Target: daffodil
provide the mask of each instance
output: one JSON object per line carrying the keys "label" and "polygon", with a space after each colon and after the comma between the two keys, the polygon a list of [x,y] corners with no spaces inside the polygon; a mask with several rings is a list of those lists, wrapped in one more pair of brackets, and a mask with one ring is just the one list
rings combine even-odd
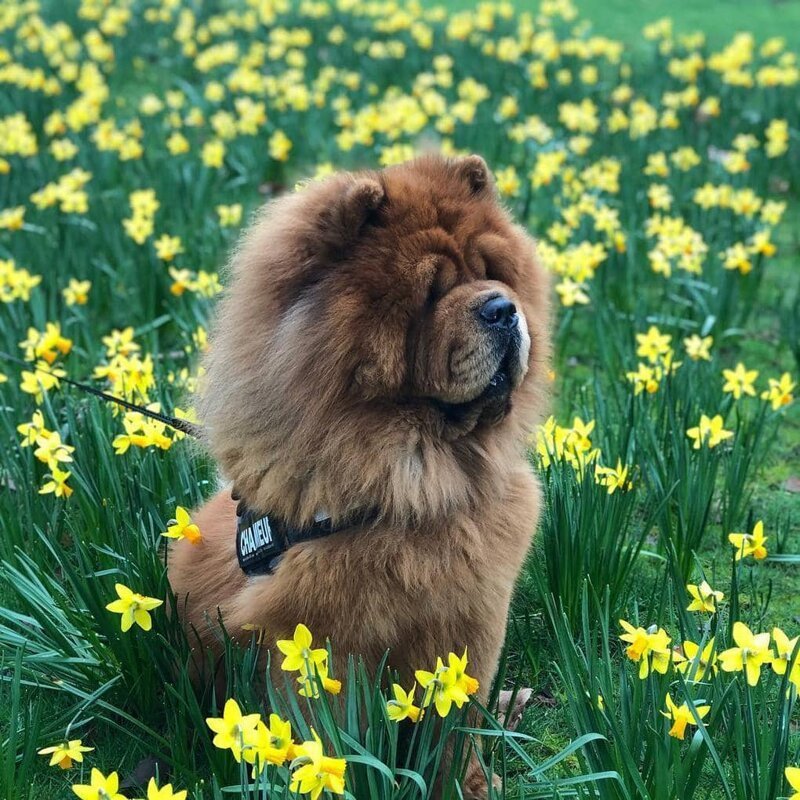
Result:
{"label": "daffodil", "polygon": [[790,796],[787,800],[800,800],[800,767],[796,767],[786,766],[784,773],[787,781],[795,793]]}
{"label": "daffodil", "polygon": [[44,401],[44,396],[50,389],[59,387],[60,383],[59,378],[64,377],[66,373],[61,369],[51,367],[45,362],[38,362],[36,372],[24,370],[21,373],[22,380],[20,384],[20,390],[33,396],[36,403],[40,404]]}
{"label": "daffodil", "polygon": [[211,168],[219,168],[223,165],[226,152],[225,144],[220,139],[216,139],[206,142],[203,146],[201,156],[203,164]]}
{"label": "daffodil", "polygon": [[433,703],[440,717],[447,717],[453,704],[460,709],[478,689],[478,684],[477,680],[466,674],[467,654],[465,649],[464,655],[460,658],[453,653],[448,655],[448,667],[444,666],[441,658],[437,658],[437,664],[434,672],[419,670],[415,671],[415,677],[424,691],[421,707],[425,708]]}
{"label": "daffodil", "polygon": [[709,336],[701,337],[697,334],[693,334],[683,340],[684,347],[688,356],[695,361],[702,360],[711,361],[710,349],[713,343],[713,337]]}
{"label": "daffodil", "polygon": [[167,531],[160,535],[177,540],[188,539],[190,543],[195,544],[202,540],[202,535],[197,525],[192,522],[189,512],[181,506],[177,506],[175,519],[169,521]]}
{"label": "daffodil", "polygon": [[393,684],[392,688],[393,694],[393,699],[387,702],[387,716],[396,723],[409,718],[412,722],[418,722],[422,713],[422,709],[414,704],[414,697],[416,689],[416,683],[408,693],[399,684]]}
{"label": "daffodil", "polygon": [[671,663],[677,663],[683,661],[683,657],[678,653],[673,652],[670,647],[671,640],[665,630],[654,625],[646,630],[640,627],[635,628],[625,620],[618,620],[626,633],[620,634],[620,639],[629,644],[625,651],[628,658],[639,664],[639,679],[646,679],[651,670],[665,674]]}
{"label": "daffodil", "polygon": [[327,660],[319,664],[312,662],[308,665],[304,664],[300,671],[300,676],[296,679],[301,686],[298,692],[301,696],[317,699],[319,696],[319,686],[321,685],[324,690],[329,693],[337,696],[341,691],[342,686],[341,681],[329,678]]}
{"label": "daffodil", "polygon": [[301,623],[296,626],[292,640],[279,640],[275,643],[285,657],[280,668],[286,671],[298,671],[307,669],[309,665],[313,664],[318,666],[325,663],[328,657],[328,651],[324,648],[312,649],[313,638],[311,633],[307,627]]}
{"label": "daffodil", "polygon": [[334,794],[345,794],[345,784],[346,760],[342,758],[332,758],[324,755],[322,744],[316,732],[312,730],[313,740],[304,742],[295,748],[295,757],[291,765],[292,772],[290,790],[294,792],[306,793],[310,794],[310,800],[317,800],[325,789]]}
{"label": "daffodil", "polygon": [[800,678],[800,654],[795,659],[795,651],[800,640],[800,635],[790,639],[781,628],[775,627],[772,632],[772,635],[775,645],[777,651],[770,662],[774,672],[779,675],[784,675],[794,658],[794,664],[792,670],[792,681],[797,682],[794,678],[795,674]]}
{"label": "daffodil", "polygon": [[261,718],[258,713],[243,715],[238,704],[234,699],[230,698],[226,701],[221,718],[206,718],[206,724],[215,734],[212,744],[219,749],[230,749],[237,762],[241,761],[243,750],[253,739],[256,733],[257,725]]}
{"label": "daffodil", "polygon": [[678,670],[687,676],[687,680],[699,682],[703,680],[707,674],[714,675],[717,669],[717,656],[715,650],[715,640],[713,636],[701,651],[698,644],[688,640],[683,642],[683,653],[686,660],[681,661],[677,666]]}
{"label": "daffodil", "polygon": [[620,619],[619,623],[623,628],[626,633],[619,635],[621,640],[629,644],[625,651],[628,658],[635,662],[639,661],[647,651],[650,643],[648,631],[641,627],[635,627],[625,620]]}
{"label": "daffodil", "polygon": [[753,384],[759,373],[755,370],[747,370],[740,361],[736,366],[734,370],[726,369],[723,370],[723,376],[725,380],[723,387],[723,391],[731,394],[736,400],[740,399],[743,395],[756,396],[756,391]]}
{"label": "daffodil", "polygon": [[38,755],[51,755],[49,766],[57,766],[65,770],[71,768],[74,762],[80,763],[83,762],[83,753],[93,751],[94,748],[82,746],[82,740],[78,739],[63,742],[59,744],[44,748],[38,751]]}
{"label": "daffodil", "polygon": [[72,472],[60,470],[54,466],[49,475],[49,480],[46,481],[39,490],[39,494],[53,494],[57,497],[69,498],[73,493],[73,489],[66,482],[71,476]]}
{"label": "daffodil", "polygon": [[670,664],[678,664],[684,657],[670,648],[671,639],[662,628],[658,628],[655,632],[650,634],[650,645],[649,652],[640,663],[640,670],[639,677],[643,679],[648,673],[646,666],[649,659],[650,669],[661,674],[666,674]]}
{"label": "daffodil", "polygon": [[752,533],[730,533],[728,536],[729,542],[733,545],[736,550],[735,558],[737,561],[752,555],[754,559],[759,560],[765,559],[768,553],[765,544],[768,537],[764,535],[764,530],[763,521],[760,520],[755,523]]}
{"label": "daffodil", "polygon": [[686,588],[693,599],[687,608],[688,611],[704,611],[714,614],[717,609],[717,604],[723,600],[724,596],[722,592],[713,590],[705,579],[698,585],[687,584]]}
{"label": "daffodil", "polygon": [[147,789],[147,800],[186,800],[187,794],[187,790],[174,791],[170,782],[159,788],[154,778],[150,778]]}
{"label": "daffodil", "polygon": [[[673,724],[669,732],[669,736],[682,740],[684,739],[686,729],[688,725],[697,725],[698,722],[687,703],[683,703],[680,707],[676,705],[668,693],[665,699],[667,711],[660,711],[662,715],[672,720]],[[706,705],[695,706],[696,715],[701,720],[707,715],[710,710],[710,706]]]}
{"label": "daffodil", "polygon": [[180,237],[163,234],[155,243],[156,253],[159,258],[165,261],[169,261],[173,260],[175,256],[183,252],[183,247]]}
{"label": "daffodil", "polygon": [[67,306],[80,305],[85,305],[88,301],[88,297],[92,284],[91,280],[79,280],[71,278],[67,287],[61,291]]}
{"label": "daffodil", "polygon": [[772,656],[769,646],[770,640],[770,633],[761,633],[754,635],[745,624],[737,620],[733,627],[733,637],[736,647],[730,648],[719,654],[719,662],[722,669],[727,672],[744,671],[749,685],[754,686],[758,683],[762,665],[771,662]]}
{"label": "daffodil", "polygon": [[622,464],[621,460],[618,459],[616,467],[605,467],[598,464],[595,467],[595,482],[600,485],[605,486],[609,495],[613,495],[616,490],[627,491],[632,488],[632,483],[628,476],[629,474],[629,467]]}
{"label": "daffodil", "polygon": [[13,231],[20,230],[24,224],[25,206],[19,206],[17,207],[0,210],[0,230],[5,229]]}
{"label": "daffodil", "polygon": [[785,406],[790,405],[794,398],[793,393],[796,387],[796,383],[792,379],[790,373],[787,372],[782,374],[779,380],[768,378],[769,389],[761,393],[761,398],[771,403],[772,409],[776,411]]}
{"label": "daffodil", "polygon": [[254,729],[245,731],[242,756],[245,761],[254,765],[254,775],[265,768],[267,764],[280,765],[293,758],[295,754],[290,721],[283,721],[278,714],[271,713],[268,726],[259,718]]}
{"label": "daffodil", "polygon": [[36,441],[37,447],[34,451],[35,457],[47,465],[52,470],[59,467],[62,464],[74,461],[71,455],[76,448],[63,443],[58,432],[48,432],[46,435],[40,434]]}
{"label": "daffodil", "polygon": [[733,436],[733,432],[723,428],[724,421],[721,415],[717,415],[710,419],[706,414],[702,414],[698,426],[687,429],[687,436],[693,440],[693,449],[700,449],[704,443],[711,449]]}
{"label": "daffodil", "polygon": [[284,161],[288,160],[289,154],[293,146],[291,141],[282,130],[278,130],[270,137],[268,150],[270,157],[278,161]]}
{"label": "daffodil", "polygon": [[636,354],[641,357],[646,357],[650,363],[655,363],[670,350],[671,335],[666,334],[662,334],[656,326],[651,326],[645,334],[636,334],[637,346]]}
{"label": "daffodil", "polygon": [[119,793],[119,778],[117,772],[112,772],[108,776],[104,776],[98,769],[93,768],[91,772],[90,785],[74,785],[71,787],[74,794],[81,800],[126,800],[125,796]]}
{"label": "daffodil", "polygon": [[565,277],[554,287],[563,306],[569,308],[577,304],[584,305],[590,303],[590,298],[586,291],[587,287],[585,283],[576,282],[569,278]]}
{"label": "daffodil", "polygon": [[241,221],[242,217],[242,205],[238,203],[230,205],[217,205],[216,209],[221,227],[229,227],[238,225]]}
{"label": "daffodil", "polygon": [[112,612],[121,614],[121,630],[126,633],[135,623],[145,631],[149,631],[152,627],[152,620],[149,612],[163,604],[162,600],[144,596],[133,591],[121,583],[116,583],[115,588],[118,599],[106,605],[106,609]]}
{"label": "daffodil", "polygon": [[453,701],[444,682],[446,675],[446,670],[441,658],[438,658],[436,667],[434,672],[423,670],[417,670],[414,675],[424,691],[422,703],[423,709],[433,703],[441,717],[446,717],[450,711]]}

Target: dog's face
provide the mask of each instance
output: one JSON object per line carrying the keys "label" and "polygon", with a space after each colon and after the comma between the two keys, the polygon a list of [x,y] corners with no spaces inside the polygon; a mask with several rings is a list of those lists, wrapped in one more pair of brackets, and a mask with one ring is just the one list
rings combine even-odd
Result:
{"label": "dog's face", "polygon": [[[243,459],[231,449],[232,440],[240,450],[264,434],[264,460],[273,459],[272,448],[299,453],[308,474],[291,476],[300,482],[321,467],[331,442],[363,449],[360,457],[380,461],[392,451],[394,431],[405,441],[454,443],[469,437],[488,437],[521,407],[520,417],[530,416],[547,356],[546,317],[547,284],[534,258],[532,242],[499,205],[485,164],[478,156],[450,160],[430,156],[376,173],[342,175],[312,185],[277,203],[257,222],[235,257],[233,281],[212,346],[205,417],[227,443],[216,453],[234,473]],[[236,424],[243,427],[241,434],[228,439]],[[256,464],[247,457],[247,469],[252,472]]]}

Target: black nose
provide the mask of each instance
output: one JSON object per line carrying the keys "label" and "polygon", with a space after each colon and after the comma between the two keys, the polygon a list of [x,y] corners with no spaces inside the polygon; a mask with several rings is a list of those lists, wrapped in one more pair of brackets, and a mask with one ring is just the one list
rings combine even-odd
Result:
{"label": "black nose", "polygon": [[479,315],[486,325],[491,327],[508,329],[517,324],[517,316],[515,304],[505,297],[501,296],[497,296],[491,298],[484,303],[479,310]]}

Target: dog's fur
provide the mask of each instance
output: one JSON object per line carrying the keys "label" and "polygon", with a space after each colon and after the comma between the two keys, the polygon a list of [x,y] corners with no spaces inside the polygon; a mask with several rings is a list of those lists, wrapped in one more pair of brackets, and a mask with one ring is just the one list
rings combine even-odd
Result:
{"label": "dog's fur", "polygon": [[[497,667],[511,594],[537,522],[541,495],[524,456],[525,437],[544,406],[548,350],[548,280],[535,258],[532,241],[499,205],[488,168],[478,156],[450,160],[431,155],[381,171],[337,175],[269,203],[248,231],[233,257],[229,285],[212,339],[200,409],[210,449],[248,507],[277,515],[302,526],[324,508],[336,523],[356,510],[378,511],[377,520],[289,549],[273,576],[246,577],[238,567],[235,549],[235,507],[227,488],[193,514],[203,536],[201,543],[177,542],[169,557],[169,575],[187,624],[197,628],[208,647],[217,647],[217,609],[231,635],[245,637],[243,625],[262,627],[267,644],[291,636],[297,622],[307,623],[319,643],[329,637],[336,655],[358,654],[374,665],[390,649],[390,663],[410,686],[415,668],[432,668],[438,656],[469,649],[469,672],[479,679],[484,700]],[[484,302],[497,294],[513,301],[519,314],[519,346],[507,365],[509,392],[485,390],[504,357],[495,335],[477,313]]]}

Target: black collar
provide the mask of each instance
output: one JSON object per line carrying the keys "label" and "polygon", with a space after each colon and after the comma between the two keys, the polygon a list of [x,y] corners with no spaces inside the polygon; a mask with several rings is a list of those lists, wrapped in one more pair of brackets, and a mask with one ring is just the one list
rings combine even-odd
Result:
{"label": "black collar", "polygon": [[377,512],[358,512],[348,515],[347,519],[334,526],[330,517],[321,513],[311,525],[299,527],[277,516],[254,511],[246,507],[244,501],[240,501],[237,506],[236,550],[239,566],[248,575],[273,574],[284,553],[293,545],[326,537],[359,524],[365,524],[377,518]]}

